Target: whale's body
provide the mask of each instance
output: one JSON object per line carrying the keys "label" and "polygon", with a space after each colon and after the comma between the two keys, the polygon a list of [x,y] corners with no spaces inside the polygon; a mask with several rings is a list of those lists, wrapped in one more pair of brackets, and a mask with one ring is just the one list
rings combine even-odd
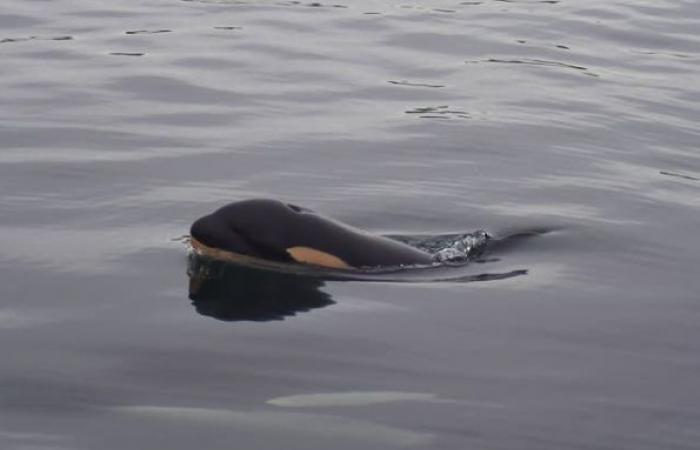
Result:
{"label": "whale's body", "polygon": [[195,221],[191,227],[192,245],[200,252],[218,259],[229,259],[239,256],[257,258],[269,261],[286,263],[294,262],[338,269],[351,269],[430,264],[433,258],[429,253],[385,237],[374,235],[334,220],[307,209],[275,200],[265,199],[254,199],[231,203]]}

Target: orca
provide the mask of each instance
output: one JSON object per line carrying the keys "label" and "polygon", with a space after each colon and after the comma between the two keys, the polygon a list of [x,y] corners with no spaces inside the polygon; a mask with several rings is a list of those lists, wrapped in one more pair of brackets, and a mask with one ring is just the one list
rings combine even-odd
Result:
{"label": "orca", "polygon": [[237,261],[244,261],[251,258],[279,263],[296,263],[333,269],[356,270],[365,268],[428,265],[433,262],[433,256],[429,253],[389,238],[372,234],[324,216],[309,209],[272,199],[249,199],[228,204],[194,222],[190,231],[192,245],[195,251],[215,259]]}

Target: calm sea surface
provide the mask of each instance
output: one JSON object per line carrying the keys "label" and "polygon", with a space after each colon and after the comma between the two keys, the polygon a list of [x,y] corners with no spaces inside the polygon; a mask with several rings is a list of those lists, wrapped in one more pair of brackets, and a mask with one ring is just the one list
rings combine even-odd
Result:
{"label": "calm sea surface", "polygon": [[[136,0],[122,2],[2,0],[0,18],[0,448],[10,450],[302,449],[681,450],[700,446],[700,4],[695,0],[538,0],[296,2]],[[193,220],[228,202],[252,197],[274,197],[299,204],[376,233],[429,235],[483,229],[496,236],[531,230],[547,230],[467,269],[480,282],[320,282],[303,285],[287,278],[254,278],[211,288],[231,298],[189,299],[186,246],[179,240]],[[236,301],[256,300],[253,282],[269,299],[303,303],[271,314],[268,322]],[[501,279],[484,274],[520,273]]]}

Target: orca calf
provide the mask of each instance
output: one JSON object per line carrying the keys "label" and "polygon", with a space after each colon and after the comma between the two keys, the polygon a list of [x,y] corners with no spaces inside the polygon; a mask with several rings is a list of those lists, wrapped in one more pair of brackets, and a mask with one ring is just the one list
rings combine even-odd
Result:
{"label": "orca calf", "polygon": [[353,269],[415,265],[430,265],[434,257],[429,253],[388,238],[371,234],[321,215],[311,210],[272,199],[254,199],[231,203],[195,221],[191,227],[191,242],[194,249],[204,255],[221,260],[244,261],[250,257],[278,263],[298,263],[336,269]]}

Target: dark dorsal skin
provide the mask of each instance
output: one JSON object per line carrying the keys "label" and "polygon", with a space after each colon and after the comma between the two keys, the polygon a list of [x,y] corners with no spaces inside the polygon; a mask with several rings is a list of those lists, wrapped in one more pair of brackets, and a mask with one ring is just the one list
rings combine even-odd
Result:
{"label": "dark dorsal skin", "polygon": [[429,264],[433,261],[430,254],[396,241],[380,236],[373,235],[323,216],[304,208],[269,199],[255,199],[231,203],[210,214],[195,221],[191,228],[191,236],[202,244],[212,248],[275,261],[288,262],[297,261],[310,262],[291,255],[299,255],[293,249],[300,248],[331,255],[353,268],[423,264]]}

